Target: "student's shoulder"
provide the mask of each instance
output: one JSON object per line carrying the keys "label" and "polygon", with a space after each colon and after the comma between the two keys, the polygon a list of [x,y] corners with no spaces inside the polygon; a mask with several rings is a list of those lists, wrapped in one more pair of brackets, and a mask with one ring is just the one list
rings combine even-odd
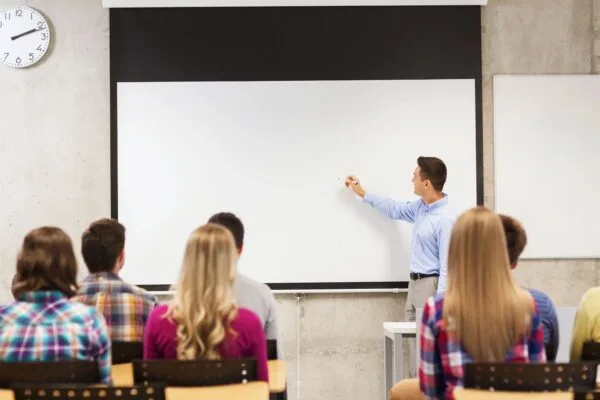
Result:
{"label": "student's shoulder", "polygon": [[93,323],[104,322],[104,317],[97,308],[80,302],[72,298],[64,303],[65,304],[60,314],[59,322],[61,319],[63,323],[66,320],[73,322]]}
{"label": "student's shoulder", "polygon": [[580,302],[580,305],[585,307],[591,305],[595,305],[595,309],[596,308],[598,307],[596,305],[600,303],[600,287],[593,287],[595,288],[588,289],[583,295]]}
{"label": "student's shoulder", "polygon": [[247,308],[243,307],[239,307],[237,310],[237,315],[232,324],[234,328],[245,329],[251,330],[257,328],[263,330],[262,323],[258,315],[253,311]]}
{"label": "student's shoulder", "polygon": [[264,299],[268,301],[275,300],[271,290],[269,286],[265,284],[242,274],[238,274],[237,281],[238,289],[247,293],[251,293],[259,296]]}
{"label": "student's shoulder", "polygon": [[527,290],[531,295],[538,305],[538,307],[542,306],[555,308],[554,307],[554,305],[551,299],[548,295],[541,291],[536,289],[531,288],[527,288]]}

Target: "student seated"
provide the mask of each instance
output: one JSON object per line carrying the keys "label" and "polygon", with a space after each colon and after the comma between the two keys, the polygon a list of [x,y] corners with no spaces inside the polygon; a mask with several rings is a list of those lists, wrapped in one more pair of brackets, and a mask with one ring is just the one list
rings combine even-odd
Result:
{"label": "student seated", "polygon": [[180,273],[175,292],[171,305],[160,305],[152,311],[146,327],[144,341],[144,359],[173,359],[186,360],[205,359],[210,360],[248,358],[257,358],[258,379],[268,382],[268,375],[266,341],[261,321],[256,314],[247,309],[236,307],[233,293],[236,270],[237,252],[232,234],[224,227],[214,224],[207,224],[194,231],[188,240]]}
{"label": "student seated", "polygon": [[582,297],[578,306],[573,326],[572,337],[570,348],[570,362],[576,362],[581,361],[583,346],[584,343],[590,341],[600,342],[600,287],[595,287],[586,291]]}
{"label": "student seated", "polygon": [[96,307],[105,317],[112,341],[139,342],[143,341],[144,329],[149,315],[157,302],[157,298],[142,289],[123,281],[118,275],[125,263],[125,227],[115,220],[109,219],[102,219],[92,223],[82,236],[81,246],[83,258],[90,273],[83,281],[79,290],[74,300]]}
{"label": "student seated", "polygon": [[[544,293],[534,289],[527,288],[536,302],[540,315],[544,333],[544,345],[546,352],[546,358],[550,361],[555,361],[558,349],[559,341],[559,331],[557,314],[552,300]],[[510,266],[513,270],[517,266],[518,260],[527,243],[527,235],[521,223],[512,217],[500,214],[505,234],[507,245]]]}
{"label": "student seated", "polygon": [[24,239],[17,261],[17,269],[12,288],[16,301],[0,307],[0,360],[7,362],[93,360],[98,360],[101,380],[108,385],[111,381],[111,347],[107,329],[103,316],[94,308],[70,300],[76,290],[77,265],[70,238],[59,228],[49,227],[41,227],[30,232]]}
{"label": "student seated", "polygon": [[[276,321],[276,304],[274,296],[269,287],[265,284],[254,280],[238,272],[235,284],[235,296],[237,305],[251,310],[256,313],[262,322],[267,340],[276,340],[277,344],[277,359],[283,359],[282,343],[279,334]],[[232,234],[234,238],[238,256],[241,256],[244,240],[244,226],[240,219],[235,215],[231,213],[219,213],[212,216],[208,222],[221,225],[228,229]]]}
{"label": "student seated", "polygon": [[482,206],[463,213],[457,220],[452,230],[448,259],[448,286],[446,292],[429,298],[424,308],[420,335],[421,345],[421,355],[419,374],[421,390],[427,398],[440,398],[453,399],[454,388],[462,386],[464,364],[471,362],[516,362],[545,361],[545,353],[543,345],[543,329],[535,303],[529,292],[519,287],[512,277],[508,260],[505,237],[500,217]]}

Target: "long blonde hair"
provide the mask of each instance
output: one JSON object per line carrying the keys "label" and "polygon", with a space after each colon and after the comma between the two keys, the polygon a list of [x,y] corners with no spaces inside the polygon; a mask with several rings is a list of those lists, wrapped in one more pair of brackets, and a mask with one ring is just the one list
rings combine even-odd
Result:
{"label": "long blonde hair", "polygon": [[454,224],[450,242],[448,264],[448,287],[444,297],[443,316],[449,335],[456,334],[456,340],[462,344],[469,355],[475,362],[503,362],[507,353],[530,330],[533,305],[530,295],[516,284],[510,271],[505,236],[500,218],[493,212],[480,206],[463,213]]}
{"label": "long blonde hair", "polygon": [[207,224],[195,230],[188,240],[180,273],[175,295],[167,316],[172,318],[177,324],[177,358],[181,360],[206,359],[221,359],[219,348],[231,328],[231,323],[238,313],[233,294],[233,287],[235,279],[237,254],[232,234],[224,227],[214,224]]}

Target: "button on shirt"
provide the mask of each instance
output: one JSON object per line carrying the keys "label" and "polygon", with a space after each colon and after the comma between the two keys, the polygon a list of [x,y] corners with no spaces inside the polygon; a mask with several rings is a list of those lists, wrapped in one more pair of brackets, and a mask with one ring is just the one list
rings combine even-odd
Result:
{"label": "button on shirt", "polygon": [[448,250],[452,227],[456,218],[456,212],[448,205],[448,197],[445,193],[442,199],[428,205],[421,199],[413,201],[401,202],[367,193],[364,197],[363,201],[390,218],[397,220],[401,220],[413,223],[413,231],[410,262],[410,271],[415,273],[440,275],[437,292],[442,293],[447,288],[447,270]]}

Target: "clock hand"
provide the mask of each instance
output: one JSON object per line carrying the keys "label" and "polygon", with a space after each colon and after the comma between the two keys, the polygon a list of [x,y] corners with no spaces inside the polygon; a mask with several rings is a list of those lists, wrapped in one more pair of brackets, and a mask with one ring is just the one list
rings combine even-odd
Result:
{"label": "clock hand", "polygon": [[27,35],[38,31],[41,30],[45,29],[46,28],[42,28],[38,29],[32,29],[28,31],[22,33],[18,35],[11,37],[11,41],[12,39],[13,41]]}

